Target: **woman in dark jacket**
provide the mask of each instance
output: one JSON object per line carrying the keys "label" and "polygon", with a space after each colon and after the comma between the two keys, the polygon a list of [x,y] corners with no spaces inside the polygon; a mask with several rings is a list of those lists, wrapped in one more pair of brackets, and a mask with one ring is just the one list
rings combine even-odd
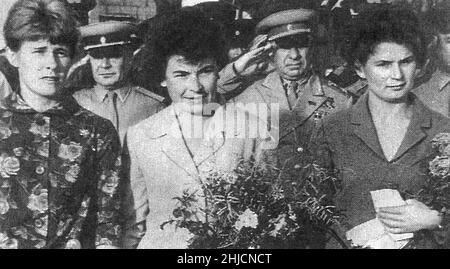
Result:
{"label": "woman in dark jacket", "polygon": [[[368,81],[368,91],[353,107],[337,113],[326,120],[316,142],[329,163],[339,170],[343,179],[342,190],[336,200],[338,208],[345,210],[346,218],[343,224],[343,232],[347,232],[347,239],[353,239],[353,244],[371,246],[377,248],[402,248],[411,240],[395,240],[401,238],[410,238],[411,233],[426,230],[435,235],[443,232],[443,217],[439,212],[428,207],[421,202],[413,199],[405,201],[403,205],[375,208],[370,192],[383,189],[396,189],[401,192],[417,193],[425,184],[429,162],[436,154],[430,143],[437,134],[450,131],[450,120],[433,112],[422,104],[410,91],[416,74],[425,61],[425,44],[418,20],[412,11],[380,5],[361,13],[355,24],[348,47],[348,61],[354,65],[359,76]],[[380,234],[374,238],[368,235],[374,233],[381,227]],[[439,247],[435,240],[430,247]],[[365,224],[349,232],[348,231],[363,223]],[[383,196],[384,203],[388,200]]]}

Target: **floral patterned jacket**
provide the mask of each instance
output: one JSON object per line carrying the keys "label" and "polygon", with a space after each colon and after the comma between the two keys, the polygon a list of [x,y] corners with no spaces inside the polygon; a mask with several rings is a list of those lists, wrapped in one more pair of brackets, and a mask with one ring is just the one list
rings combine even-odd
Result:
{"label": "floral patterned jacket", "polygon": [[0,248],[90,248],[102,246],[118,246],[118,238],[121,230],[118,221],[120,202],[119,192],[120,144],[117,134],[111,123],[82,108],[70,97],[52,109],[39,113],[29,107],[21,97],[14,93],[2,101],[0,109]]}

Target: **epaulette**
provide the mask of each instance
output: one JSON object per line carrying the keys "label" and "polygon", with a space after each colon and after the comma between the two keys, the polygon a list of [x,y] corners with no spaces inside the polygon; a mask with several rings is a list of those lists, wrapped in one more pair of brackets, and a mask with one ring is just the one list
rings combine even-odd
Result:
{"label": "epaulette", "polygon": [[328,84],[338,88],[354,96],[361,96],[365,91],[367,85],[366,81],[362,80],[356,73],[353,69],[345,65],[336,68],[327,74],[326,77],[328,81]]}
{"label": "epaulette", "polygon": [[346,88],[346,91],[355,96],[359,97],[364,94],[367,88],[367,82],[364,80],[360,79]]}
{"label": "epaulette", "polygon": [[165,98],[157,94],[145,89],[141,87],[134,87],[133,91],[134,90],[142,94],[152,98],[160,102],[164,102]]}
{"label": "epaulette", "polygon": [[332,90],[333,90],[338,93],[341,94],[348,95],[347,91],[345,91],[347,90],[338,86],[334,83],[325,78],[325,79],[322,80],[325,82],[325,86]]}

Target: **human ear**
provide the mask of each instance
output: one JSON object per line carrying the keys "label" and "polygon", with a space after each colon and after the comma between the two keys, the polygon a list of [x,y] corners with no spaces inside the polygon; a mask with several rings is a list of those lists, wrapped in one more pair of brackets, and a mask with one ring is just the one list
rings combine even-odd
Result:
{"label": "human ear", "polygon": [[362,79],[366,79],[366,78],[365,74],[363,70],[363,65],[358,61],[360,60],[356,60],[354,66],[355,66],[355,70],[358,76],[362,78]]}
{"label": "human ear", "polygon": [[18,53],[13,51],[8,47],[6,49],[6,56],[10,64],[16,67],[18,67]]}

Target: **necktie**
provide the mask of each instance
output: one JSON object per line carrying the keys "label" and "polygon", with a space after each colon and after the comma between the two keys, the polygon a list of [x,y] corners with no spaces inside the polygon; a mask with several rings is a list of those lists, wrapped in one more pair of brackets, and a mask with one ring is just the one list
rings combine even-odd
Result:
{"label": "necktie", "polygon": [[112,120],[111,120],[114,125],[117,131],[119,128],[119,117],[117,107],[117,98],[118,96],[116,92],[114,91],[112,91],[108,93],[109,102],[110,110],[108,111],[112,111]]}
{"label": "necktie", "polygon": [[295,106],[298,98],[297,89],[298,91],[298,83],[295,81],[291,81],[285,84],[286,94],[289,104],[291,110],[294,106]]}

